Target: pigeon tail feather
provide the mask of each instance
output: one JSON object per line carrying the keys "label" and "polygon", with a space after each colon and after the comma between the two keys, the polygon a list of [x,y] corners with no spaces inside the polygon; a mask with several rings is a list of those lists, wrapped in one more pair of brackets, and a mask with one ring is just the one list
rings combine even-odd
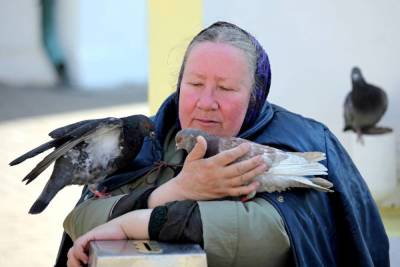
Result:
{"label": "pigeon tail feather", "polygon": [[272,184],[268,181],[269,179],[262,181],[264,188],[260,187],[258,191],[265,190],[269,192],[273,192],[277,191],[279,192],[284,191],[290,188],[311,188],[323,192],[334,192],[330,188],[334,185],[327,180],[319,177],[317,178],[307,178],[299,176],[276,176],[275,174],[273,179],[280,181]]}
{"label": "pigeon tail feather", "polygon": [[332,192],[334,191],[330,189],[333,185],[332,183],[325,179],[319,177],[315,178],[294,177],[293,177],[292,177],[295,181],[299,183],[298,187],[301,187],[312,188],[318,191],[325,192]]}
{"label": "pigeon tail feather", "polygon": [[326,175],[327,173],[327,168],[323,165],[317,162],[301,164],[291,163],[289,162],[288,161],[286,165],[285,162],[280,162],[282,163],[278,165],[271,168],[268,172],[269,174],[278,175],[298,176],[319,175]]}
{"label": "pigeon tail feather", "polygon": [[56,160],[60,157],[67,151],[79,143],[83,140],[84,140],[85,136],[82,137],[77,139],[70,142],[66,143],[59,147],[48,155],[40,162],[37,165],[33,170],[24,177],[22,181],[27,181],[26,184],[28,184],[32,181],[48,167],[52,162]]}
{"label": "pigeon tail feather", "polygon": [[43,144],[36,148],[22,155],[11,162],[8,164],[11,166],[17,165],[18,164],[43,152],[49,149],[58,145],[60,141],[61,140],[52,140],[48,142]]}
{"label": "pigeon tail feather", "polygon": [[329,181],[323,178],[319,177],[314,177],[316,178],[310,178],[310,179],[313,183],[325,188],[329,188],[333,187],[333,183],[332,183]]}

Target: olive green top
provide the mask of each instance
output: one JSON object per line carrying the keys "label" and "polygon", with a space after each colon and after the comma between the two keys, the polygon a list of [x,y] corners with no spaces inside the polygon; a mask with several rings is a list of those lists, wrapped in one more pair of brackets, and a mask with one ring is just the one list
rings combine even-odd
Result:
{"label": "olive green top", "polygon": [[[287,266],[287,261],[290,254],[290,243],[281,217],[274,207],[264,199],[256,198],[244,203],[237,201],[223,200],[209,201],[198,201],[203,228],[204,248],[207,254],[208,267],[239,266],[251,267],[268,266]],[[107,222],[113,207],[121,197],[133,190],[154,185],[158,178],[159,185],[174,177],[174,172],[169,168],[164,168],[145,176],[131,184],[126,185],[112,192],[112,197],[101,199],[88,199],[72,210],[64,221],[64,229],[73,240],[100,224]],[[184,152],[175,150],[174,129],[167,135],[164,147],[164,161],[171,164],[182,164],[184,159]]]}

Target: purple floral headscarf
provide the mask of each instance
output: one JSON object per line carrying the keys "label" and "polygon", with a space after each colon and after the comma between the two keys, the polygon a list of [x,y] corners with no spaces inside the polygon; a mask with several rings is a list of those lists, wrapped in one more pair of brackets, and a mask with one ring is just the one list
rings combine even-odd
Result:
{"label": "purple floral headscarf", "polygon": [[[256,49],[257,58],[255,71],[254,76],[255,81],[251,95],[249,105],[240,132],[242,132],[250,128],[254,123],[257,119],[266,100],[268,95],[271,83],[271,72],[270,65],[267,53],[265,51],[258,41],[249,33],[237,26],[231,23],[220,21],[222,22],[217,22],[206,28],[197,34],[189,45],[189,47],[196,41],[197,37],[206,34],[208,30],[217,27],[224,27],[237,29],[247,35],[250,40]],[[177,92],[175,96],[175,100],[178,108],[179,93],[180,89],[180,85],[182,78],[186,61],[187,54],[186,54],[180,70],[177,86]]]}

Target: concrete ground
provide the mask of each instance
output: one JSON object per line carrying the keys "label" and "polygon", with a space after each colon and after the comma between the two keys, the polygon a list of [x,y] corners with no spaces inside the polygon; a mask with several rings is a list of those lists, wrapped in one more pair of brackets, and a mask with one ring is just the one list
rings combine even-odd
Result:
{"label": "concrete ground", "polygon": [[[39,158],[34,158],[14,167],[9,167],[8,163],[15,158],[30,149],[48,140],[47,133],[59,126],[85,119],[112,116],[122,116],[139,113],[148,114],[148,108],[146,101],[146,86],[128,87],[110,91],[82,91],[65,88],[47,87],[13,87],[0,84],[0,147],[0,170],[2,182],[0,192],[3,200],[0,206],[0,266],[53,266],[61,236],[63,219],[73,207],[80,194],[81,187],[71,186],[64,189],[56,196],[44,212],[38,215],[28,215],[28,210],[41,191],[50,174],[49,169],[26,187],[20,180],[38,163]],[[400,237],[391,237],[391,248],[392,266],[400,266]]]}

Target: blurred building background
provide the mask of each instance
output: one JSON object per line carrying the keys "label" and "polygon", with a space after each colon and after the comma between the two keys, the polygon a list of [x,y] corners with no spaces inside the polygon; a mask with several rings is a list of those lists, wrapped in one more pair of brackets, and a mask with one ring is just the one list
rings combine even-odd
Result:
{"label": "blurred building background", "polygon": [[[245,4],[237,0],[223,0],[215,2],[209,0],[185,2],[181,1],[181,5],[194,6],[192,12],[186,8],[185,13],[162,1],[136,1],[122,0],[115,2],[104,0],[39,0],[35,1],[19,0],[9,1],[1,0],[0,19],[0,82],[11,85],[34,85],[47,86],[57,84],[57,72],[51,60],[58,60],[47,51],[56,51],[65,65],[66,78],[69,86],[83,90],[100,90],[135,85],[147,85],[149,76],[149,60],[159,47],[168,47],[167,64],[169,80],[157,90],[174,90],[176,77],[175,60],[179,65],[181,53],[187,42],[197,30],[218,20],[226,20],[236,23],[254,34],[264,46],[271,59],[273,78],[270,100],[297,112],[324,122],[342,139],[341,129],[343,125],[342,106],[346,94],[350,89],[350,69],[357,65],[362,69],[367,80],[384,88],[389,95],[390,105],[382,123],[399,130],[398,117],[400,113],[400,82],[397,74],[400,55],[400,37],[398,33],[400,2],[393,0],[378,2],[370,0],[334,1],[323,1],[309,0],[299,3],[292,1],[269,2],[252,0]],[[47,16],[47,23],[44,27],[41,18],[44,5],[53,7],[52,16]],[[173,33],[188,25],[194,29],[179,38]],[[149,34],[153,35],[152,53],[149,53]],[[170,13],[171,17],[159,19],[153,17]],[[158,56],[153,65],[161,64]],[[151,21],[156,25],[150,33]],[[156,29],[164,25],[163,32]],[[152,80],[161,80],[154,75]],[[178,25],[170,21],[183,22]],[[173,44],[168,43],[170,39],[175,40]],[[47,46],[42,42],[49,39]],[[148,12],[149,6],[154,11]]]}
{"label": "blurred building background", "polygon": [[[323,0],[288,1],[236,0],[172,0],[168,1],[122,0],[115,1],[105,0],[0,0],[0,137],[9,140],[8,145],[2,147],[3,156],[8,155],[1,163],[0,169],[7,169],[9,187],[3,188],[13,202],[22,200],[15,197],[11,190],[30,192],[36,190],[26,202],[11,210],[9,204],[1,204],[3,217],[1,224],[10,224],[18,217],[22,223],[28,221],[33,225],[43,222],[45,217],[32,219],[25,213],[43,186],[26,188],[18,181],[23,173],[8,171],[7,163],[14,157],[44,140],[45,134],[56,127],[81,118],[109,116],[113,114],[141,112],[153,114],[162,100],[175,89],[178,70],[184,48],[188,42],[201,28],[219,20],[226,20],[237,24],[255,35],[269,55],[272,69],[272,84],[269,100],[290,110],[321,121],[333,130],[352,155],[354,148],[354,135],[343,133],[343,106],[344,98],[351,88],[350,71],[353,66],[360,66],[367,81],[384,88],[389,97],[389,109],[380,124],[394,128],[394,142],[392,147],[397,168],[394,179],[398,186],[400,159],[400,74],[400,45],[399,24],[400,2],[393,0],[376,1],[370,0],[333,1]],[[44,255],[39,248],[44,245],[47,226],[31,237],[39,243],[34,252],[51,264],[56,254],[59,235],[53,238],[49,250]],[[68,196],[65,192],[63,203],[62,196],[58,196],[60,202],[49,208],[48,219],[59,228],[53,231],[60,231],[63,218],[69,210],[51,215],[51,210],[62,206]],[[0,266],[14,266],[21,258],[14,255],[13,251],[7,253],[0,251]],[[21,243],[27,241],[22,238],[0,240],[1,249],[9,247],[11,240]],[[3,234],[19,230],[16,225],[3,228]],[[28,124],[35,128],[25,135],[18,135]],[[77,194],[76,190],[68,206],[73,207]],[[398,192],[391,177],[390,186],[393,192]],[[38,138],[27,143],[20,140],[28,138]],[[15,262],[11,264],[5,260],[15,257]],[[379,150],[383,157],[391,153]],[[399,236],[400,225],[395,225],[397,232]],[[52,222],[50,217],[62,217]],[[38,241],[34,239],[39,235],[44,237]],[[386,177],[378,177],[384,184]],[[25,247],[19,251],[31,251]]]}
{"label": "blurred building background", "polygon": [[126,0],[121,0],[116,3],[109,1],[97,1],[93,0],[83,1],[42,0],[28,1],[24,0],[8,1],[2,0],[0,9],[1,23],[0,30],[1,34],[0,49],[0,80],[7,83],[16,84],[37,84],[46,85],[55,83],[57,72],[52,68],[52,64],[56,61],[64,63],[67,79],[70,86],[77,87],[88,90],[94,89],[115,87],[128,84],[147,84],[148,70],[147,11],[145,0],[132,1]]}

